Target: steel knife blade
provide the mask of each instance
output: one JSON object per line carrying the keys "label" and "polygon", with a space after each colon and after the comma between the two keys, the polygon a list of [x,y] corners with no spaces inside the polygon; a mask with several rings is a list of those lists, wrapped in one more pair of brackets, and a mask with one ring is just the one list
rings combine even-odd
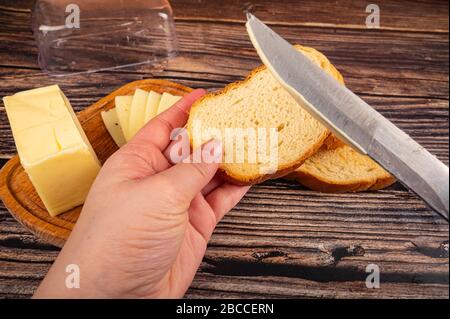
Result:
{"label": "steel knife blade", "polygon": [[252,14],[248,13],[246,26],[251,40],[258,54],[263,62],[279,82],[296,100],[303,107],[335,134],[361,153],[368,155],[387,170],[408,188],[414,192],[447,220],[449,213],[449,168],[400,129],[347,88],[341,85],[333,78]]}

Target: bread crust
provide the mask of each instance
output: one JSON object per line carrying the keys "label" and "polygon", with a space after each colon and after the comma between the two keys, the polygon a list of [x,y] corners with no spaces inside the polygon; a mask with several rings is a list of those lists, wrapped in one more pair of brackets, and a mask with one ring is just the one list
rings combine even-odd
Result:
{"label": "bread crust", "polygon": [[[372,179],[362,179],[357,182],[339,182],[328,180],[302,170],[297,170],[286,176],[287,179],[296,181],[306,187],[310,189],[326,193],[341,193],[358,192],[379,190],[390,186],[396,182],[396,180],[393,176],[386,172],[385,172],[384,176],[381,176],[374,180]],[[322,146],[322,149],[333,150],[342,147],[346,147],[346,144],[339,140],[331,133]]]}
{"label": "bread crust", "polygon": [[240,176],[234,176],[230,174],[225,170],[219,167],[218,173],[224,180],[234,184],[243,186],[248,185],[252,185],[262,183],[267,180],[279,178],[283,177],[291,173],[300,167],[306,160],[317,152],[320,148],[329,135],[331,133],[327,132],[322,135],[318,141],[306,152],[302,158],[297,161],[284,166],[280,168],[273,174],[260,175],[254,178],[245,179]]}
{"label": "bread crust", "polygon": [[[283,177],[299,168],[306,160],[317,152],[331,133],[327,128],[324,131],[314,144],[304,153],[302,157],[293,162],[278,168],[277,172],[270,174],[251,176],[252,177],[234,175],[220,167],[218,173],[223,179],[234,184],[241,185],[252,185],[261,183],[267,180]],[[193,146],[192,128],[191,123],[199,107],[204,101],[218,96],[225,95],[231,91],[247,83],[260,72],[268,69],[264,64],[251,71],[247,77],[243,80],[234,82],[227,85],[222,89],[205,95],[198,100],[192,105],[187,125],[187,129],[190,139],[191,146]],[[296,48],[314,55],[318,59],[321,61],[321,65],[326,64],[326,70],[337,79],[340,83],[344,83],[343,77],[339,72],[323,54],[312,48],[295,45]]]}
{"label": "bread crust", "polygon": [[322,192],[327,193],[343,193],[356,192],[371,191],[383,189],[390,186],[396,182],[395,178],[389,175],[380,178],[374,181],[369,181],[369,180],[351,183],[334,183],[319,178],[313,175],[298,171],[297,171],[289,175],[289,179],[294,180],[306,187],[313,190]]}

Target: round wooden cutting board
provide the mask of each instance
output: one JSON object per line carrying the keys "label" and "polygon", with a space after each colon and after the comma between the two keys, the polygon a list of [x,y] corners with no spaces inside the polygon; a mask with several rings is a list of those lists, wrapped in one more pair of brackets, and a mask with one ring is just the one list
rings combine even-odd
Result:
{"label": "round wooden cutting board", "polygon": [[[19,157],[15,156],[0,170],[0,197],[9,211],[17,220],[38,237],[49,243],[59,247],[63,246],[75,224],[81,211],[81,205],[56,217],[51,217],[48,213],[20,163]],[[132,95],[137,88],[161,93],[166,92],[181,96],[193,91],[189,88],[169,81],[148,79],[132,82],[120,88],[79,113],[78,118],[100,161],[104,163],[118,148],[106,129],[101,116],[101,112],[115,107],[115,97],[122,95]]]}

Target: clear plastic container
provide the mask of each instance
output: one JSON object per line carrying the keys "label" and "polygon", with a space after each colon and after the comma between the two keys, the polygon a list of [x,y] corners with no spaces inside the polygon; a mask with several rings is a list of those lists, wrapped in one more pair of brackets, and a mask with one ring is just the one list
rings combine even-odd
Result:
{"label": "clear plastic container", "polygon": [[37,0],[33,9],[32,22],[33,31],[39,52],[39,64],[42,70],[52,75],[64,75],[83,72],[93,72],[128,67],[137,67],[151,70],[161,68],[167,60],[177,54],[177,41],[172,12],[169,2],[164,0]]}

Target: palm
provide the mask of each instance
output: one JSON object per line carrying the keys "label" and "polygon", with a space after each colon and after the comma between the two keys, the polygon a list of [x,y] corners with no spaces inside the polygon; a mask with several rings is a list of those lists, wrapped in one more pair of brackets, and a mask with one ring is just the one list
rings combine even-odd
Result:
{"label": "palm", "polygon": [[[200,264],[205,252],[210,235],[217,222],[216,215],[208,204],[202,207],[194,203],[190,208],[188,212],[190,217],[179,253],[173,265],[170,270],[171,275],[167,283],[171,290],[178,295],[182,295],[188,288]],[[199,195],[196,201],[202,202],[206,202],[204,195]]]}

